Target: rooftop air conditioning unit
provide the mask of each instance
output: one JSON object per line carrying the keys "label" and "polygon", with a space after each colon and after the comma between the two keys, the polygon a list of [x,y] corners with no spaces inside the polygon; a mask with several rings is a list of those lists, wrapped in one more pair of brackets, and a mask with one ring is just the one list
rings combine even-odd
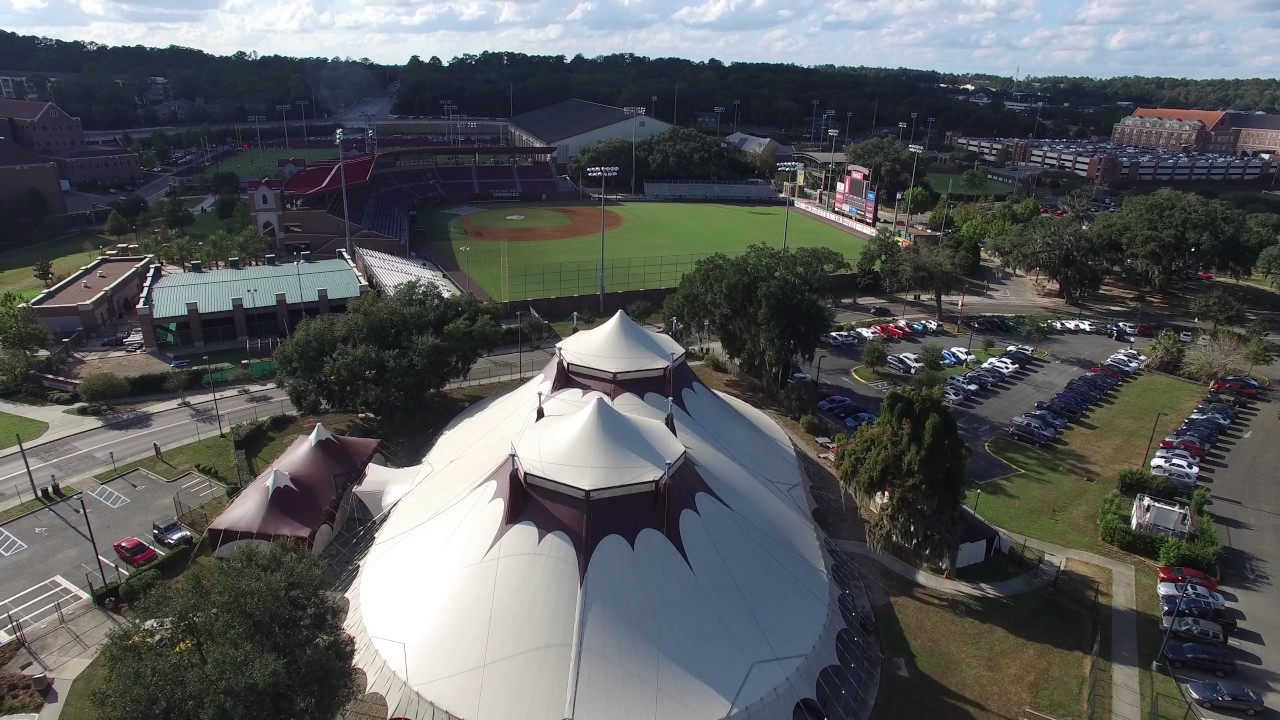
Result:
{"label": "rooftop air conditioning unit", "polygon": [[102,270],[98,270],[97,275],[100,278],[106,278],[106,272]]}

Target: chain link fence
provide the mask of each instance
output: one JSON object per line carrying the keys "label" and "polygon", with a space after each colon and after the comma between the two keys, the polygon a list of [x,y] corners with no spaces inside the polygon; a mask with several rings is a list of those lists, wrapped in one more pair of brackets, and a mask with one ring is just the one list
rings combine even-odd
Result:
{"label": "chain link fence", "polygon": [[[599,291],[600,265],[598,260],[554,263],[518,265],[507,268],[505,302],[592,294]],[[684,274],[692,270],[697,262],[712,255],[705,253],[605,259],[605,288],[610,292],[658,289],[676,287]],[[739,251],[725,254],[733,257],[744,253]]]}

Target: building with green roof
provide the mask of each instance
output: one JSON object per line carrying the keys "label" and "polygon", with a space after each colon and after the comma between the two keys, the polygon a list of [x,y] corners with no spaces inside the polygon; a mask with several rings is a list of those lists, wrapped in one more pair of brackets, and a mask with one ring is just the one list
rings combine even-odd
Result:
{"label": "building with green roof", "polygon": [[277,262],[275,255],[268,255],[266,265],[243,265],[233,258],[226,269],[204,270],[198,261],[192,262],[190,272],[164,274],[159,265],[153,266],[143,288],[138,313],[146,348],[150,350],[159,347],[202,347],[208,344],[245,340],[249,338],[286,336],[304,317],[345,310],[348,301],[370,290],[368,282],[344,251],[339,250],[337,259],[313,260],[307,252],[288,262]]}

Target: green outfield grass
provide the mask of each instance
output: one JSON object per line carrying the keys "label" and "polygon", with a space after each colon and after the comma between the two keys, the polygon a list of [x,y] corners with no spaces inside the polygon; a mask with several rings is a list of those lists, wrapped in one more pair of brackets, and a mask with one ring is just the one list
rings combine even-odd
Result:
{"label": "green outfield grass", "polygon": [[[610,204],[607,209],[622,217],[624,225],[606,234],[606,287],[610,290],[628,290],[674,286],[698,259],[717,252],[740,253],[752,244],[782,245],[785,207],[673,203]],[[600,241],[598,229],[579,237],[540,241],[477,240],[464,234],[463,217],[441,212],[423,212],[414,231],[414,240],[423,253],[446,262],[452,260],[495,300],[518,300],[594,293],[598,288]],[[795,211],[791,212],[787,233],[789,247],[826,246],[842,253],[854,263],[867,241],[858,236]],[[542,204],[504,205],[470,216],[472,225],[499,226],[508,215],[519,214],[530,218],[551,214],[545,208],[579,205],[564,202]]]}
{"label": "green outfield grass", "polygon": [[287,150],[283,149],[259,151],[242,151],[208,167],[205,173],[210,175],[222,171],[234,172],[243,179],[258,179],[264,177],[279,177],[277,159],[302,158],[309,161],[328,159],[336,159],[336,148],[308,148]]}
{"label": "green outfield grass", "polygon": [[[520,208],[498,209],[472,215],[471,222],[476,226],[490,228],[530,228],[561,227],[571,225],[569,219],[563,214],[551,208],[525,207]],[[518,215],[521,219],[510,219]],[[460,227],[460,222],[454,224]]]}
{"label": "green outfield grass", "polygon": [[[948,183],[950,181],[953,196],[963,194],[967,192],[961,188],[961,172],[932,171],[928,172],[927,181],[931,188],[938,193],[947,193]],[[988,179],[982,194],[997,197],[1003,197],[1016,190],[1014,185],[996,182]]]}

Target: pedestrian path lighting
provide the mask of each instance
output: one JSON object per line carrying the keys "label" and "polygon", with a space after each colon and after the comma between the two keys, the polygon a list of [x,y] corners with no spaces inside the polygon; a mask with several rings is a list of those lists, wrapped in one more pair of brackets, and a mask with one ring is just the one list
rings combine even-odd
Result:
{"label": "pedestrian path lighting", "polygon": [[618,176],[619,168],[615,166],[594,166],[587,169],[588,177],[599,177],[601,182],[600,198],[601,202],[600,249],[599,279],[599,309],[602,314],[605,308],[605,178]]}

